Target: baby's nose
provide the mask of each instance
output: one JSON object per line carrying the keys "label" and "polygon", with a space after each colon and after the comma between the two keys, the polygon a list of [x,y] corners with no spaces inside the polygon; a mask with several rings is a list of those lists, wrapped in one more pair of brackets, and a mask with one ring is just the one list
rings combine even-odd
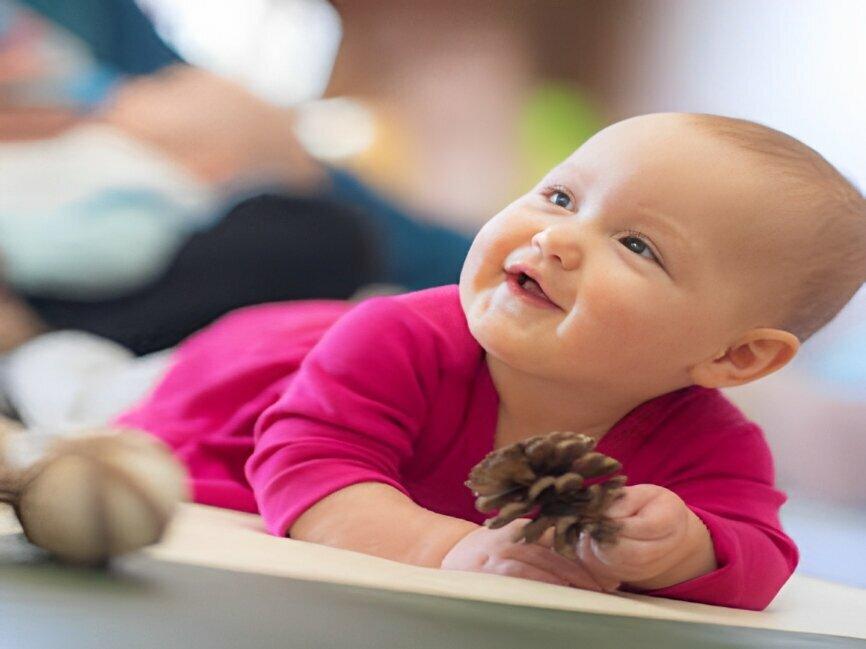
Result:
{"label": "baby's nose", "polygon": [[567,228],[551,226],[535,234],[531,240],[532,245],[545,257],[555,260],[566,270],[574,270],[580,265],[582,257],[582,251],[574,232]]}

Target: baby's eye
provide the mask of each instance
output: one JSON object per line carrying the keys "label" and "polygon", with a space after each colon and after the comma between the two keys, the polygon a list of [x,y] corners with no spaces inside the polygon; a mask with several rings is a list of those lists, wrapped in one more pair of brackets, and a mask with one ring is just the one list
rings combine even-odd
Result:
{"label": "baby's eye", "polygon": [[[632,234],[629,234],[619,239],[620,242],[630,250],[641,256],[650,259],[656,263],[660,264],[658,259],[651,249],[643,239]],[[643,253],[649,253],[646,255]]]}
{"label": "baby's eye", "polygon": [[573,201],[570,195],[561,190],[553,189],[549,195],[548,198],[550,202],[560,207],[567,209],[571,209],[573,205]]}

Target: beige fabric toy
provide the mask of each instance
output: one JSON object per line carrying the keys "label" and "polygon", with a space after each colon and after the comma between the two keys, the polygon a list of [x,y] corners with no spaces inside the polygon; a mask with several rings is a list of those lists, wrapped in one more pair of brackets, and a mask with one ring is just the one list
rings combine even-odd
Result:
{"label": "beige fabric toy", "polygon": [[112,557],[128,553],[156,542],[160,539],[179,502],[186,497],[185,472],[164,446],[151,436],[133,431],[101,430],[76,438],[56,440],[39,460],[23,468],[13,467],[4,451],[14,426],[7,421],[0,426],[0,501],[12,505],[28,540],[63,561],[83,565],[100,565]]}

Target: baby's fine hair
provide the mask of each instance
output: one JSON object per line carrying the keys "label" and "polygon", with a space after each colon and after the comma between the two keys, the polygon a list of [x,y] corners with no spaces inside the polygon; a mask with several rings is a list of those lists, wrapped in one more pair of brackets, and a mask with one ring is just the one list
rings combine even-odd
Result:
{"label": "baby's fine hair", "polygon": [[866,281],[866,200],[858,188],[817,152],[797,139],[782,132],[748,120],[705,114],[692,114],[692,118],[699,127],[765,159],[803,191],[796,196],[809,206],[811,216],[816,221],[815,240],[804,242],[795,263],[789,264],[792,283],[783,312],[784,316],[775,326],[790,332],[803,342],[833,319]]}

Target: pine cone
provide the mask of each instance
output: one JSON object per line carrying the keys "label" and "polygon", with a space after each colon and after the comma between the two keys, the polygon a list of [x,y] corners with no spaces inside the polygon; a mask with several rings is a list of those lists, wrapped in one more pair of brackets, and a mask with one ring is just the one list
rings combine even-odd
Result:
{"label": "pine cone", "polygon": [[[473,468],[466,483],[476,496],[475,507],[484,514],[498,509],[497,515],[484,522],[488,528],[497,529],[537,509],[537,518],[524,526],[514,540],[524,539],[527,543],[537,541],[549,526],[555,528],[554,547],[561,555],[574,559],[574,547],[584,530],[599,542],[614,542],[619,526],[604,515],[606,508],[622,494],[621,488],[626,482],[625,476],[613,476],[622,466],[615,459],[593,451],[596,441],[586,435],[570,432],[555,432],[533,437],[492,452]],[[588,480],[593,482],[588,487],[584,482]]]}

